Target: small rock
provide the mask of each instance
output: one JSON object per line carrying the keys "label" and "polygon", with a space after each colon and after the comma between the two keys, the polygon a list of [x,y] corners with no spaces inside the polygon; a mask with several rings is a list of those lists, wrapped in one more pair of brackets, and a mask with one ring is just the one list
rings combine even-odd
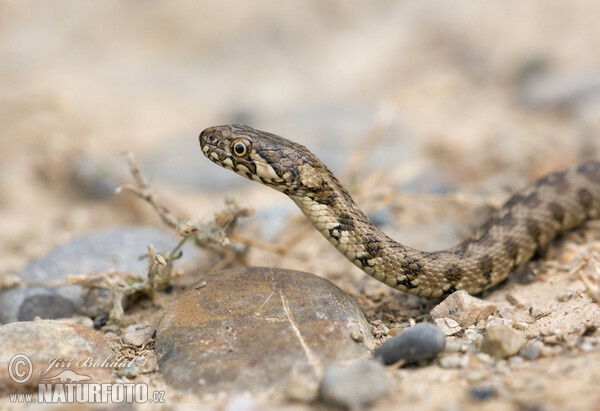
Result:
{"label": "small rock", "polygon": [[472,383],[478,382],[483,380],[488,376],[488,372],[487,372],[483,370],[474,370],[469,372],[466,376],[467,380]]}
{"label": "small rock", "polygon": [[102,328],[103,326],[107,324],[109,317],[108,313],[104,313],[104,314],[99,315],[94,318],[93,323],[94,328],[98,330]]}
{"label": "small rock", "polygon": [[458,323],[454,320],[450,318],[438,318],[434,320],[435,324],[446,336],[450,336],[459,333],[462,329]]}
{"label": "small rock", "polygon": [[138,369],[134,362],[123,367],[118,368],[116,372],[117,376],[126,378],[131,379],[135,378],[138,374]]}
{"label": "small rock", "polygon": [[562,340],[562,339],[558,337],[560,336],[554,335],[543,336],[543,342],[547,345],[556,345],[561,344]]}
{"label": "small rock", "polygon": [[579,348],[583,351],[586,352],[588,352],[596,350],[595,346],[592,343],[588,342],[585,342],[581,343]]}
{"label": "small rock", "polygon": [[493,397],[497,395],[496,390],[492,387],[474,387],[476,388],[472,388],[469,392],[470,397],[476,400],[480,401],[484,401]]}
{"label": "small rock", "polygon": [[567,292],[561,294],[557,297],[557,301],[562,302],[566,302],[568,301],[576,295],[571,291],[567,291]]}
{"label": "small rock", "polygon": [[497,311],[497,307],[494,303],[487,302],[472,296],[463,290],[459,290],[450,295],[443,301],[431,310],[430,314],[434,320],[438,318],[443,318],[448,317],[454,320],[462,327],[467,327],[476,324],[479,319],[485,319],[490,315]]}
{"label": "small rock", "polygon": [[526,306],[523,302],[513,295],[511,294],[507,294],[505,298],[510,304],[518,308],[525,308]]}
{"label": "small rock", "polygon": [[454,337],[451,337],[446,339],[446,343],[444,351],[447,352],[452,353],[463,352],[463,346],[469,343],[467,343],[461,340]]}
{"label": "small rock", "polygon": [[44,319],[67,318],[73,316],[76,312],[74,304],[69,300],[58,295],[42,294],[37,294],[24,299],[19,308],[17,314],[18,321],[32,321],[37,317]]}
{"label": "small rock", "polygon": [[475,359],[479,362],[489,365],[493,363],[494,362],[493,358],[489,355],[485,353],[480,352],[475,355]]}
{"label": "small rock", "polygon": [[439,328],[432,324],[428,323],[420,323],[394,336],[385,342],[374,351],[374,358],[381,358],[385,364],[393,364],[402,360],[404,364],[412,364],[433,358],[443,350],[446,342],[446,338],[444,334]]}
{"label": "small rock", "polygon": [[388,390],[387,376],[383,365],[377,360],[367,359],[345,368],[328,368],[325,373],[320,385],[320,396],[323,401],[327,403],[346,407],[350,409],[360,409],[376,401],[387,394]]}
{"label": "small rock", "polygon": [[492,324],[497,324],[502,325],[507,327],[511,327],[514,325],[514,321],[511,319],[504,318],[493,316],[489,316],[486,322],[486,327]]}
{"label": "small rock", "polygon": [[534,360],[538,359],[541,355],[541,351],[539,346],[541,343],[542,347],[544,345],[540,342],[530,342],[524,347],[519,351],[519,355],[528,360]]}
{"label": "small rock", "polygon": [[482,331],[478,328],[472,327],[470,327],[465,330],[464,335],[467,340],[473,344],[477,346],[479,346],[481,343],[483,339],[483,335]]}
{"label": "small rock", "polygon": [[446,341],[446,346],[444,351],[450,353],[475,353],[477,350],[475,346],[471,343],[467,341],[453,337],[449,337]]}
{"label": "small rock", "polygon": [[[91,377],[91,382],[100,383],[111,383],[114,379],[111,364],[116,361],[116,357],[109,345],[100,333],[91,328],[77,324],[62,323],[50,320],[41,320],[32,322],[14,322],[0,327],[0,339],[2,346],[0,353],[0,393],[13,392],[37,392],[41,379],[53,377],[68,369],[81,375]],[[20,384],[16,383],[9,373],[9,364],[15,355],[26,355],[31,362],[31,374],[28,380]],[[93,362],[101,364],[106,360],[106,366],[98,366],[86,365],[86,360],[91,358]],[[28,368],[25,363],[21,362],[22,371]],[[60,362],[55,361],[51,364],[52,359],[65,359]]]}
{"label": "small rock", "polygon": [[358,329],[353,329],[350,334],[351,337],[354,341],[359,342],[359,343],[364,341],[364,337],[365,338],[363,333],[362,330]]}
{"label": "small rock", "polygon": [[518,355],[517,355],[510,357],[508,360],[511,365],[520,365],[520,364],[524,363],[524,358]]}
{"label": "small rock", "polygon": [[439,359],[439,363],[442,368],[464,368],[468,366],[469,362],[469,355],[450,354],[452,355],[447,355],[443,356]]}
{"label": "small rock", "polygon": [[[352,298],[327,280],[308,273],[272,268],[244,267],[211,274],[202,279],[207,284],[200,288],[191,286],[168,308],[157,327],[156,350],[160,372],[167,383],[187,392],[216,393],[225,392],[283,392],[292,371],[319,376],[325,364],[342,364],[368,355],[367,346],[372,338],[369,325]],[[351,335],[358,329],[362,333],[364,341],[358,343]]]}
{"label": "small rock", "polygon": [[122,337],[122,343],[135,346],[141,346],[150,340],[154,334],[156,330],[152,327],[139,324],[133,324],[135,325],[128,326],[125,333]]}
{"label": "small rock", "polygon": [[136,357],[136,364],[139,370],[139,372],[145,374],[157,371],[158,369],[158,363],[154,349],[150,351],[146,351],[142,356]]}
{"label": "small rock", "polygon": [[506,358],[515,354],[522,348],[526,341],[524,335],[520,332],[504,325],[496,324],[492,324],[487,327],[485,335],[482,342],[482,350],[487,353],[497,358]]}

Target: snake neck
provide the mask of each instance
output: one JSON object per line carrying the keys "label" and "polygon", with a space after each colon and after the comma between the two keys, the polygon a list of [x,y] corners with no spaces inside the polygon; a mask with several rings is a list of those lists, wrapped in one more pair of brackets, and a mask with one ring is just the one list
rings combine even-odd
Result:
{"label": "snake neck", "polygon": [[328,196],[319,196],[309,192],[299,196],[290,196],[312,224],[333,246],[351,262],[370,276],[392,287],[406,292],[429,297],[438,297],[454,291],[452,284],[444,284],[445,290],[439,287],[438,281],[430,281],[436,272],[424,263],[439,253],[424,252],[406,246],[392,239],[373,223],[361,210],[346,190],[339,184],[329,185]]}

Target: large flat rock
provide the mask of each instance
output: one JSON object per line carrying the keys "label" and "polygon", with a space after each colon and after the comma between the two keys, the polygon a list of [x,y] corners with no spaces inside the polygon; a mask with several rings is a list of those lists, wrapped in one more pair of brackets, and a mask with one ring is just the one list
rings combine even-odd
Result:
{"label": "large flat rock", "polygon": [[308,273],[272,268],[245,267],[224,271],[207,276],[203,281],[187,289],[168,309],[161,320],[157,331],[156,346],[160,369],[167,383],[184,391],[197,393],[282,391],[292,373],[302,373],[318,380],[326,366],[345,364],[367,356],[368,352],[365,344],[371,337],[370,329],[362,313],[349,296],[329,281]]}

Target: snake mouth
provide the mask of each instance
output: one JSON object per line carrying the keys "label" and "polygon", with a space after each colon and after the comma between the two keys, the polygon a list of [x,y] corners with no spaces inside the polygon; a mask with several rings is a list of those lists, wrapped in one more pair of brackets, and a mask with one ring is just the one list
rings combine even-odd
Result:
{"label": "snake mouth", "polygon": [[217,127],[209,127],[201,132],[198,138],[202,153],[210,160],[215,163],[221,165],[220,163],[230,155],[220,146],[223,145],[224,139],[222,134]]}

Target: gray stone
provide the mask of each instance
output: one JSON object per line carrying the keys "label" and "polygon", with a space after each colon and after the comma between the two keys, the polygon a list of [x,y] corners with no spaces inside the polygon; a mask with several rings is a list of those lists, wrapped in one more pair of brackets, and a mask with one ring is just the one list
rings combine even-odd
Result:
{"label": "gray stone", "polygon": [[519,351],[519,354],[524,358],[532,361],[538,359],[541,355],[541,351],[539,347],[535,342],[530,342],[532,343],[529,343]]}
{"label": "gray stone", "polygon": [[125,333],[122,337],[122,343],[140,347],[151,339],[155,332],[155,328],[147,326],[140,324],[133,324],[135,325],[128,326]]}
{"label": "gray stone", "polygon": [[[74,239],[57,247],[41,258],[25,266],[17,275],[22,281],[39,283],[64,281],[67,275],[92,273],[112,268],[119,271],[126,271],[144,278],[147,273],[147,260],[140,257],[147,253],[147,244],[154,244],[156,251],[173,249],[178,241],[169,231],[151,227],[126,226],[98,231]],[[78,286],[45,287],[35,286],[24,286],[0,292],[0,322],[5,323],[23,320],[30,320],[37,316],[41,318],[56,318],[69,317],[76,313],[94,317],[110,310],[112,304],[108,290],[98,289],[84,289]],[[199,250],[190,244],[183,248],[184,256],[180,261],[184,264],[199,256]]]}
{"label": "gray stone", "polygon": [[506,358],[515,354],[522,348],[526,341],[525,336],[519,331],[509,327],[499,324],[491,324],[486,328],[486,333],[483,339],[481,349],[485,352],[497,358]]}
{"label": "gray stone", "polygon": [[74,304],[70,301],[58,295],[38,294],[25,298],[19,308],[17,315],[19,321],[30,321],[37,317],[45,319],[63,318],[73,316],[76,312]]}
{"label": "gray stone", "polygon": [[138,374],[138,369],[135,363],[131,363],[117,369],[116,373],[118,377],[124,377],[130,379],[131,379],[135,378]]}
{"label": "gray stone", "polygon": [[443,301],[432,309],[430,314],[433,319],[443,318],[447,317],[453,319],[462,327],[467,327],[475,324],[481,319],[485,319],[490,315],[497,311],[496,305],[472,296],[463,290],[459,290],[450,295]]}
{"label": "gray stone", "polygon": [[371,359],[367,359],[344,368],[332,367],[327,369],[320,385],[320,396],[323,401],[327,403],[346,407],[350,409],[358,410],[376,401],[386,395],[388,391],[388,385],[385,367],[378,361]]}
{"label": "gray stone", "polygon": [[445,346],[446,338],[444,334],[439,328],[432,324],[428,323],[420,323],[394,336],[385,342],[375,350],[374,355],[377,358],[381,358],[385,364],[393,364],[401,361],[406,365],[415,363],[433,358],[443,351]]}
{"label": "gray stone", "polygon": [[[91,377],[91,382],[102,383],[109,383],[114,381],[111,363],[116,362],[117,358],[108,344],[101,334],[91,328],[76,324],[63,323],[50,320],[42,320],[31,322],[15,322],[0,327],[0,339],[2,346],[0,353],[0,393],[15,392],[29,392],[36,391],[39,383],[54,383],[59,380],[41,381],[42,379],[54,377],[62,371],[68,369],[81,375]],[[12,358],[19,354],[25,355],[31,360],[32,374],[26,382],[19,384],[11,378],[9,371]],[[93,357],[93,361],[105,365],[99,367],[85,366],[85,361]],[[26,363],[20,364],[17,359],[11,367],[19,366],[21,371],[26,369]],[[64,359],[65,362],[51,362],[55,358]],[[49,369],[51,363],[56,365]]]}
{"label": "gray stone", "polygon": [[[167,383],[187,392],[205,393],[228,392],[283,392],[292,372],[320,377],[326,364],[343,364],[368,355],[366,344],[370,342],[371,336],[369,325],[352,299],[329,281],[311,274],[295,271],[271,268],[244,267],[207,275],[197,286],[190,287],[168,308],[157,327],[156,348],[160,371]],[[365,337],[361,344],[351,337],[358,329]]]}

